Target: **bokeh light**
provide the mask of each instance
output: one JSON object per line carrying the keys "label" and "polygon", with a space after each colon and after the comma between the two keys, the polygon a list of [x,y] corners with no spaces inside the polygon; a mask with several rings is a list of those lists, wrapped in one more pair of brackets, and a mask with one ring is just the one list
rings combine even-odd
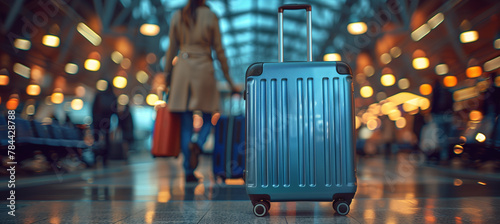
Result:
{"label": "bokeh light", "polygon": [[477,133],[476,137],[475,138],[477,141],[481,143],[485,141],[486,140],[486,136],[482,133]]}
{"label": "bokeh light", "polygon": [[364,98],[368,98],[372,96],[373,95],[373,91],[372,87],[368,86],[364,86],[360,88],[360,95]]}
{"label": "bokeh light", "polygon": [[154,106],[156,102],[156,101],[160,100],[159,99],[158,95],[154,94],[149,94],[146,98],[146,103],[151,106]]}
{"label": "bokeh light", "polygon": [[447,76],[443,79],[443,83],[445,87],[453,87],[457,85],[457,78],[454,76]]}
{"label": "bokeh light", "polygon": [[71,107],[72,109],[77,111],[82,109],[84,105],[84,102],[80,99],[73,99],[71,102]]}
{"label": "bokeh light", "polygon": [[482,72],[483,72],[481,67],[479,66],[473,66],[468,68],[467,67],[466,74],[468,78],[475,78],[481,76]]}
{"label": "bokeh light", "polygon": [[108,82],[105,80],[101,80],[103,79],[99,80],[96,83],[96,88],[100,91],[104,91],[106,90],[108,86]]}
{"label": "bokeh light", "polygon": [[419,88],[420,93],[423,95],[430,95],[432,93],[433,89],[431,85],[429,84],[422,84]]}
{"label": "bokeh light", "polygon": [[384,74],[383,76],[382,74],[381,80],[381,84],[384,86],[388,87],[394,85],[396,80],[394,76],[395,75],[389,74]]}

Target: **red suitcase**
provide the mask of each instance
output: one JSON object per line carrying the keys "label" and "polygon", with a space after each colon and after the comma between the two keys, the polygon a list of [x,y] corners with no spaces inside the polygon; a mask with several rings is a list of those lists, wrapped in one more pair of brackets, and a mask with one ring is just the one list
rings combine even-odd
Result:
{"label": "red suitcase", "polygon": [[180,114],[170,112],[167,105],[159,106],[155,123],[153,135],[152,149],[151,152],[154,157],[177,157],[180,152],[180,129],[181,123]]}

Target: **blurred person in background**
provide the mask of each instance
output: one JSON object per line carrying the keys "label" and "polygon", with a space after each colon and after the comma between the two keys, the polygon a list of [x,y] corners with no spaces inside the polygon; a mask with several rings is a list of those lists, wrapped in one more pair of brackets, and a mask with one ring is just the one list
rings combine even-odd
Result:
{"label": "blurred person in background", "polygon": [[[211,129],[211,115],[219,109],[219,93],[216,86],[216,82],[211,54],[212,48],[216,53],[225,78],[233,92],[241,92],[230,79],[227,61],[221,41],[221,35],[217,16],[205,4],[205,0],[190,0],[184,8],[174,13],[170,25],[169,37],[170,41],[169,48],[166,54],[166,65],[165,69],[167,82],[169,89],[169,109],[173,112],[182,113],[181,130],[181,147],[184,158],[183,166],[186,174],[186,181],[191,182],[197,181],[194,172],[198,164],[198,157]],[[193,129],[193,113],[196,109],[202,112],[203,123],[196,141],[192,141]],[[176,65],[172,65],[175,56],[177,56]]]}
{"label": "blurred person in background", "polygon": [[127,154],[130,150],[134,142],[134,132],[133,134],[134,129],[133,120],[129,105],[128,104],[124,106],[123,107],[119,113],[119,124],[118,124],[122,131],[122,148],[123,152],[125,155],[125,159],[127,158]]}
{"label": "blurred person in background", "polygon": [[438,147],[436,150],[438,154],[439,160],[443,162],[448,161],[450,148],[448,139],[450,134],[453,109],[453,102],[452,93],[449,88],[444,86],[442,80],[436,80],[433,87],[433,93],[431,105],[431,110],[432,120],[437,126]]}
{"label": "blurred person in background", "polygon": [[500,150],[500,91],[500,87],[497,80],[500,79],[497,73],[491,73],[489,78],[491,83],[489,88],[485,93],[484,97],[483,109],[484,117],[482,122],[484,126],[487,126],[486,130],[483,129],[486,133],[488,143],[492,144],[492,146],[498,150]]}
{"label": "blurred person in background", "polygon": [[[93,122],[92,124],[94,132],[94,143],[97,147],[96,152],[96,156],[100,155],[102,159],[102,165],[107,167],[109,150],[111,147],[110,132],[111,116],[117,112],[117,98],[113,92],[111,83],[108,80],[106,90],[98,92],[95,97],[93,106],[92,108]],[[104,144],[98,141],[104,140]]]}

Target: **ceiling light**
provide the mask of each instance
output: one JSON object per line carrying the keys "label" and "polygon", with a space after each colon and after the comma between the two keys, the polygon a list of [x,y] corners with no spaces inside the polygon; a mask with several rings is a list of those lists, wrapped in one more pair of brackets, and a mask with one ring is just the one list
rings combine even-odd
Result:
{"label": "ceiling light", "polygon": [[488,61],[484,63],[484,70],[490,72],[488,71],[492,71],[500,67],[500,56],[497,57]]}
{"label": "ceiling light", "polygon": [[381,78],[381,82],[383,86],[388,86],[386,87],[394,85],[396,80],[395,79],[394,75],[390,74],[383,74]]}
{"label": "ceiling light", "polygon": [[431,27],[426,23],[424,24],[411,33],[411,37],[414,41],[418,41],[422,39],[424,37],[431,31]]}
{"label": "ceiling light", "polygon": [[361,87],[360,91],[360,95],[364,98],[368,98],[372,96],[373,95],[373,91],[372,87],[368,86],[364,86],[362,87]]}
{"label": "ceiling light", "polygon": [[99,80],[98,80],[96,84],[96,87],[99,91],[103,91],[107,90],[108,86],[108,82],[105,80],[101,80],[103,79]]}
{"label": "ceiling light", "polygon": [[71,102],[71,107],[72,109],[77,111],[82,109],[83,108],[84,102],[80,99],[73,99]]}
{"label": "ceiling light", "polygon": [[77,65],[73,63],[67,63],[65,67],[65,72],[69,74],[76,74],[78,71],[78,65]]}
{"label": "ceiling light", "polygon": [[113,84],[116,88],[121,89],[125,88],[127,85],[127,79],[125,77],[121,76],[116,76],[113,80]]}
{"label": "ceiling light", "polygon": [[443,79],[443,83],[445,87],[453,87],[457,85],[457,78],[454,76],[447,76]]}
{"label": "ceiling light", "polygon": [[481,67],[479,66],[473,66],[468,68],[467,67],[466,74],[468,78],[475,78],[481,76],[482,72],[483,72]]}
{"label": "ceiling light", "polygon": [[148,81],[149,77],[147,73],[141,70],[142,71],[137,72],[136,74],[136,78],[140,83],[144,84]]}
{"label": "ceiling light", "polygon": [[359,35],[365,33],[367,31],[367,27],[366,23],[362,22],[354,22],[356,23],[352,23],[348,24],[347,28],[349,33],[353,35]]}
{"label": "ceiling light", "polygon": [[42,43],[47,46],[52,47],[58,47],[60,43],[59,37],[58,37],[54,35],[45,35],[44,37],[43,35]]}
{"label": "ceiling light", "polygon": [[25,50],[29,50],[31,47],[31,42],[29,40],[23,39],[15,39],[14,43],[14,47],[18,48],[16,49]]}
{"label": "ceiling light", "polygon": [[408,89],[410,85],[410,81],[406,78],[403,78],[399,80],[398,83],[398,87],[402,90]]}
{"label": "ceiling light", "polygon": [[102,40],[100,36],[84,23],[80,22],[77,26],[77,29],[79,33],[91,43],[95,46],[99,46]]}
{"label": "ceiling light", "polygon": [[426,57],[419,57],[414,59],[413,60],[412,65],[416,70],[420,70],[425,69],[429,67],[429,59]]}
{"label": "ceiling light", "polygon": [[31,96],[38,96],[40,94],[41,90],[40,86],[35,84],[30,84],[32,85],[28,85],[26,89],[26,93]]}
{"label": "ceiling light", "polygon": [[160,27],[158,25],[154,24],[144,24],[140,26],[140,31],[143,35],[150,36],[156,36],[160,31]]}
{"label": "ceiling light", "polygon": [[423,95],[430,95],[432,92],[432,86],[429,84],[422,84],[419,88],[420,93]]}
{"label": "ceiling light", "polygon": [[429,19],[427,23],[428,23],[429,26],[433,29],[435,28],[444,21],[444,17],[443,13],[439,13],[437,14],[430,19]]}
{"label": "ceiling light", "polygon": [[449,68],[448,68],[447,64],[438,64],[435,68],[435,70],[436,74],[440,75],[444,75],[448,73],[449,72]]}
{"label": "ceiling light", "polygon": [[156,101],[158,101],[159,98],[158,97],[156,94],[149,94],[146,98],[146,102],[148,105],[153,106],[155,105]]}
{"label": "ceiling light", "polygon": [[116,63],[116,64],[120,64],[121,63],[123,59],[123,55],[121,53],[117,51],[113,51],[111,55],[111,57],[112,61]]}
{"label": "ceiling light", "polygon": [[463,43],[468,43],[475,42],[478,38],[478,32],[474,30],[470,30],[472,31],[467,31],[460,34],[460,41]]}
{"label": "ceiling light", "polygon": [[30,77],[31,69],[28,67],[24,65],[19,63],[15,63],[13,67],[13,71],[17,74],[18,74],[24,77],[29,79]]}
{"label": "ceiling light", "polygon": [[341,61],[341,57],[340,54],[336,53],[327,53],[329,54],[325,54],[323,60],[326,61]]}
{"label": "ceiling light", "polygon": [[99,61],[96,59],[87,59],[84,64],[84,66],[87,70],[92,71],[98,71],[100,68],[100,61]]}

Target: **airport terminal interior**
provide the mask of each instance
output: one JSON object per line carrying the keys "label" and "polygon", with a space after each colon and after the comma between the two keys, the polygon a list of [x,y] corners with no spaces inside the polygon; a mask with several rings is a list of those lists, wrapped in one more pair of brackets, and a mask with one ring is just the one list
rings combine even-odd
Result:
{"label": "airport terminal interior", "polygon": [[[230,76],[239,93],[226,81],[219,53],[212,49],[214,84],[218,94],[219,107],[204,124],[205,113],[196,109],[192,115],[193,142],[202,135],[204,125],[210,124],[207,140],[202,144],[194,175],[188,174],[185,167],[193,164],[193,150],[190,142],[188,157],[182,152],[168,157],[153,153],[158,145],[179,138],[180,128],[166,136],[159,134],[172,121],[180,121],[179,116],[168,120],[163,117],[171,99],[166,97],[170,86],[165,69],[181,60],[196,60],[196,55],[182,54],[167,62],[167,52],[172,42],[170,31],[175,13],[191,0],[0,0],[0,196],[0,223],[458,223],[500,223],[500,158],[500,0],[303,0],[206,0],[205,4],[216,15]],[[320,128],[301,134],[320,133],[329,128],[356,143],[337,154],[354,161],[353,169],[356,191],[353,199],[333,197],[329,200],[303,200],[322,192],[310,173],[333,173],[316,168],[297,174],[308,183],[298,200],[290,200],[252,201],[247,193],[252,186],[248,162],[255,146],[247,142],[250,130],[263,133],[262,144],[272,148],[273,131],[281,131],[280,127],[258,130],[260,124],[247,123],[254,99],[249,95],[247,69],[256,62],[279,62],[278,8],[286,4],[309,4],[311,8],[312,61],[340,65],[339,60],[350,66],[343,73],[352,73],[352,116],[342,122],[348,129],[342,129],[338,124],[323,124],[323,98],[329,98],[327,90],[313,96],[312,78],[304,78],[306,93],[288,101],[302,109],[297,119],[311,121]],[[308,49],[307,10],[285,10],[283,14],[283,63],[306,61]],[[293,150],[303,146],[312,151],[295,166],[283,166],[281,154],[269,155],[281,168],[263,168],[294,175],[288,171],[325,163],[328,158],[314,158],[330,141],[316,134],[311,140],[283,143],[288,138],[280,137],[279,142]],[[94,109],[99,95],[113,95],[113,109],[106,124],[110,131],[97,128],[96,119],[105,112]],[[277,191],[285,191],[294,187],[266,184],[265,188]],[[258,96],[272,104],[277,95],[270,90],[268,95]],[[286,123],[294,120],[276,116],[269,121]],[[278,81],[282,94],[286,94],[286,81]],[[344,189],[341,182],[328,188]],[[348,204],[346,208],[336,206],[340,203]],[[338,93],[350,99],[348,93]],[[327,77],[318,84],[329,82]],[[345,178],[333,175],[334,180]]]}

